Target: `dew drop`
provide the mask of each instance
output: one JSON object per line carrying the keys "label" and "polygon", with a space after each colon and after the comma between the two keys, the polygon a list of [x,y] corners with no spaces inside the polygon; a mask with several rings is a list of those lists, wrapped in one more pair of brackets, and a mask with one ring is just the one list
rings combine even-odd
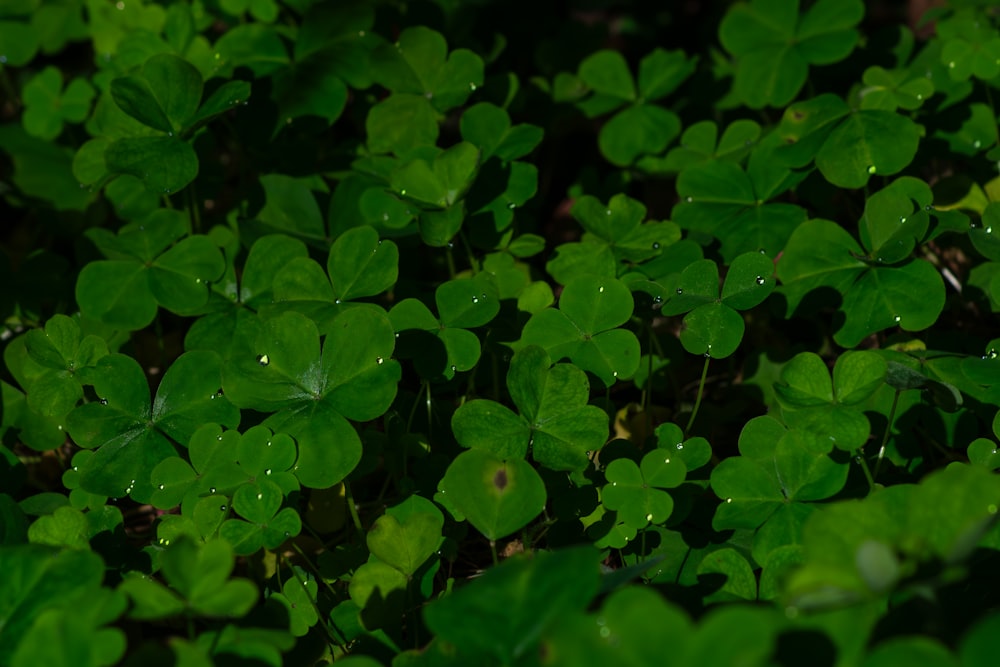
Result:
{"label": "dew drop", "polygon": [[261,354],[263,355],[258,355],[256,359],[259,365],[264,367],[268,366],[270,362],[267,354]]}
{"label": "dew drop", "polygon": [[262,493],[258,493],[257,495],[257,499],[260,500],[262,500],[263,495]]}
{"label": "dew drop", "polygon": [[452,372],[456,372],[457,370],[457,369],[456,365],[451,365],[451,367],[450,367]]}
{"label": "dew drop", "polygon": [[732,502],[733,499],[731,498],[726,498],[726,501],[725,501],[727,504]]}
{"label": "dew drop", "polygon": [[956,62],[954,61],[952,61],[948,63],[948,67],[951,69],[955,68],[956,66]]}
{"label": "dew drop", "polygon": [[290,532],[285,530],[284,535],[286,538],[290,537]]}
{"label": "dew drop", "polygon": [[683,294],[683,289],[681,288],[677,288],[676,290],[676,294],[680,295]]}
{"label": "dew drop", "polygon": [[74,472],[78,472],[79,471],[79,467],[77,466],[73,466],[72,469]]}
{"label": "dew drop", "polygon": [[272,441],[268,440],[266,444],[267,447],[271,447],[272,445]]}
{"label": "dew drop", "polygon": [[988,360],[993,360],[998,358],[998,351],[996,348],[992,348],[981,358]]}
{"label": "dew drop", "polygon": [[224,504],[219,506],[221,507],[219,508],[221,512],[226,512],[228,509],[227,505]]}
{"label": "dew drop", "polygon": [[755,281],[757,285],[764,285],[766,281],[765,277],[763,276],[758,275]]}
{"label": "dew drop", "polygon": [[617,378],[618,376],[618,372],[614,370],[612,374],[614,378]]}
{"label": "dew drop", "polygon": [[895,315],[894,318],[894,322],[899,323],[901,320],[901,316],[897,315]]}
{"label": "dew drop", "polygon": [[108,400],[105,398],[101,398],[99,401],[101,405],[108,405]]}
{"label": "dew drop", "polygon": [[924,206],[924,210],[927,211],[931,211],[933,208],[933,206],[929,204]]}
{"label": "dew drop", "polygon": [[382,219],[383,221],[387,221],[389,220],[389,216],[388,213],[383,213]]}
{"label": "dew drop", "polygon": [[905,224],[907,220],[908,219],[904,216],[900,216],[899,221],[900,224]]}
{"label": "dew drop", "polygon": [[377,357],[376,361],[378,365],[382,365],[384,363],[384,359],[381,357]]}
{"label": "dew drop", "polygon": [[478,304],[479,302],[479,297],[475,296],[473,296],[472,299],[472,303],[474,304]]}
{"label": "dew drop", "polygon": [[653,299],[653,303],[656,305],[662,304],[663,302],[663,297],[659,295],[658,295]]}
{"label": "dew drop", "polygon": [[871,165],[867,167],[867,172],[872,175],[876,173],[877,170],[875,165]]}
{"label": "dew drop", "polygon": [[477,90],[478,86],[473,82],[469,82],[469,87],[471,91],[473,91]]}
{"label": "dew drop", "polygon": [[216,487],[210,487],[210,489],[209,490],[211,494],[215,494],[216,492]]}
{"label": "dew drop", "polygon": [[606,209],[606,216],[610,216],[612,215],[612,211],[610,209]]}
{"label": "dew drop", "polygon": [[689,196],[685,198],[685,201],[688,203],[692,203],[693,201],[693,197]]}
{"label": "dew drop", "polygon": [[403,196],[407,195],[406,194],[406,190],[405,189],[401,189],[400,191],[400,195]]}
{"label": "dew drop", "polygon": [[682,442],[678,442],[675,446],[677,450],[683,450],[684,448],[684,446]]}
{"label": "dew drop", "polygon": [[652,247],[653,250],[657,250],[661,247],[659,242],[653,242]]}
{"label": "dew drop", "polygon": [[979,149],[981,146],[981,141],[977,139],[973,142],[973,146],[975,149]]}
{"label": "dew drop", "polygon": [[992,227],[990,226],[986,228],[985,228],[984,232],[988,234],[991,234],[992,232]]}
{"label": "dew drop", "polygon": [[671,460],[668,458],[667,457],[664,461],[665,464],[669,464]]}
{"label": "dew drop", "polygon": [[164,490],[165,486],[164,484],[159,484],[158,487],[159,490]]}
{"label": "dew drop", "polygon": [[653,515],[650,513],[646,515],[646,520],[650,522],[653,520]]}
{"label": "dew drop", "polygon": [[604,286],[600,286],[599,289],[599,293],[603,293],[605,291],[605,287]]}
{"label": "dew drop", "polygon": [[272,473],[272,469],[266,469],[265,471],[265,475],[271,475]]}

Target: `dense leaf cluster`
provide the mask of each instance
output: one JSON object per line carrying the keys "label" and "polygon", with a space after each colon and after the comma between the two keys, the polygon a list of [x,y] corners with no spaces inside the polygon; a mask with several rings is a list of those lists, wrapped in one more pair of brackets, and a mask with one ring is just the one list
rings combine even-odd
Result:
{"label": "dense leaf cluster", "polygon": [[994,93],[1000,86],[1000,16],[988,1],[951,0],[909,25],[904,4],[846,0],[661,3],[375,2],[364,0],[11,0],[0,5],[0,247],[0,438],[0,665],[14,665],[517,665],[993,665],[999,648],[1000,496],[1000,145]]}

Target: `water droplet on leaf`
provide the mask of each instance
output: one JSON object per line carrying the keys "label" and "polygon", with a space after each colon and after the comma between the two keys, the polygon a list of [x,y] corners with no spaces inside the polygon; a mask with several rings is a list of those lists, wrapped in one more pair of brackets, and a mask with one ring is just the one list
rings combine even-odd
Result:
{"label": "water droplet on leaf", "polygon": [[875,174],[877,170],[875,165],[872,165],[868,166],[867,171],[870,175],[874,175]]}
{"label": "water droplet on leaf", "polygon": [[766,281],[765,277],[763,276],[758,275],[755,281],[757,285],[764,285]]}
{"label": "water droplet on leaf", "polygon": [[378,365],[382,365],[384,363],[384,359],[381,357],[377,357],[376,361]]}
{"label": "water droplet on leaf", "polygon": [[653,242],[652,247],[653,250],[657,250],[661,247],[659,242]]}
{"label": "water droplet on leaf", "polygon": [[256,359],[259,365],[266,367],[270,364],[269,358],[267,354],[261,354],[263,355],[258,355]]}

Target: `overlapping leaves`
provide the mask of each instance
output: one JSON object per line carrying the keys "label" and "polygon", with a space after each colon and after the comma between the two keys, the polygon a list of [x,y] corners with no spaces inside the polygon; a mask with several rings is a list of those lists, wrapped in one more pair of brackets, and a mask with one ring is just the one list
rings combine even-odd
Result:
{"label": "overlapping leaves", "polygon": [[263,425],[291,435],[299,445],[298,478],[303,485],[318,488],[333,486],[353,470],[361,456],[361,439],[348,420],[367,421],[381,416],[393,401],[401,372],[399,364],[391,358],[395,343],[394,331],[387,317],[376,308],[356,308],[340,313],[332,323],[321,348],[319,331],[313,321],[298,312],[286,312],[262,322],[251,352],[235,356],[226,365],[223,381],[226,396],[237,406],[273,413]]}

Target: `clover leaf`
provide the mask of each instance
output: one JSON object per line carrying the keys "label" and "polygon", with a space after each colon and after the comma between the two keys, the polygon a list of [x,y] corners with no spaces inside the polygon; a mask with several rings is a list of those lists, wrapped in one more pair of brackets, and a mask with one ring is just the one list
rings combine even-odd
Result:
{"label": "clover leaf", "polygon": [[[927,224],[920,202],[906,202],[908,187],[905,183],[893,196],[876,199],[862,224],[862,239],[869,247],[868,253],[841,227],[829,221],[812,220],[802,224],[793,234],[777,267],[777,273],[783,284],[781,290],[787,297],[789,312],[794,311],[808,292],[821,287],[830,287],[843,295],[842,310],[846,318],[834,336],[837,343],[851,348],[871,333],[895,326],[911,332],[925,329],[935,322],[944,305],[944,283],[937,270],[924,259],[908,259],[909,252]],[[885,258],[879,263],[880,252],[898,264],[888,266]]]}
{"label": "clover leaf", "polygon": [[439,485],[439,490],[446,495],[448,501],[481,533],[493,542],[522,528],[544,510],[547,497],[545,485],[540,476],[528,462],[519,458],[503,460],[483,449],[469,449],[453,459]]}
{"label": "clover leaf", "polygon": [[841,355],[834,366],[832,383],[825,363],[818,355],[808,352],[799,353],[782,368],[780,381],[774,387],[777,398],[783,409],[783,416],[789,426],[801,428],[814,435],[818,448],[828,451],[834,447],[847,451],[853,451],[865,444],[870,432],[870,425],[864,413],[855,406],[868,398],[883,384],[887,376],[887,362],[876,353],[865,351],[849,351]]}
{"label": "clover leaf", "polygon": [[227,519],[219,528],[220,537],[232,544],[234,552],[239,555],[251,555],[262,548],[275,549],[291,537],[297,536],[301,529],[301,520],[297,511],[289,506],[280,510],[284,495],[280,487],[266,478],[240,486],[233,495],[232,509],[240,515],[243,519]]}
{"label": "clover leaf", "polygon": [[276,301],[273,285],[279,272],[301,259],[307,259],[308,252],[304,242],[285,235],[263,235],[255,241],[238,275],[231,263],[221,278],[211,284],[212,292],[206,308],[211,311],[194,322],[186,335],[185,346],[188,350],[205,349],[217,351],[226,361],[234,351],[251,348],[255,334],[253,314]]}
{"label": "clover leaf", "polygon": [[801,13],[798,0],[752,0],[738,3],[731,7],[719,26],[719,37],[722,44],[737,60],[733,86],[737,95],[752,109],[767,106],[781,107],[793,100],[807,80],[809,66],[835,63],[849,55],[860,37],[855,27],[864,15],[864,4],[857,0],[820,0]]}
{"label": "clover leaf", "polygon": [[299,484],[291,470],[297,458],[297,449],[294,441],[287,434],[275,433],[262,425],[254,426],[241,435],[235,431],[224,431],[216,424],[205,424],[192,435],[188,445],[189,463],[179,456],[165,459],[153,469],[151,480],[156,489],[150,502],[156,506],[166,509],[183,503],[186,514],[200,494],[231,494],[239,485],[265,478],[277,484],[285,495],[299,489]]}
{"label": "clover leaf", "polygon": [[830,183],[843,188],[863,188],[874,174],[891,175],[898,173],[911,163],[916,153],[923,130],[906,116],[888,110],[868,109],[852,110],[841,98],[831,94],[823,94],[813,99],[792,105],[786,111],[776,133],[787,145],[775,150],[775,157],[793,168],[803,167],[814,160],[817,168]]}
{"label": "clover leaf", "polygon": [[666,248],[680,239],[680,229],[671,222],[649,222],[641,224],[646,215],[646,209],[643,204],[625,195],[620,194],[612,196],[606,206],[595,197],[584,195],[574,203],[571,214],[586,230],[582,243],[561,244],[556,250],[556,255],[545,267],[555,279],[564,284],[581,275],[616,277],[628,266],[656,257]]}
{"label": "clover leaf", "polygon": [[741,161],[761,137],[761,126],[752,120],[740,119],[729,124],[719,138],[719,126],[714,121],[708,120],[697,122],[686,128],[680,139],[680,145],[672,149],[663,157],[645,156],[637,162],[637,168],[650,173],[678,173],[692,166],[717,159],[732,161]]}
{"label": "clover leaf", "polygon": [[63,80],[61,71],[56,67],[48,66],[24,86],[22,95],[25,108],[22,120],[23,127],[30,135],[47,140],[54,140],[62,131],[64,122],[80,123],[87,117],[95,92],[93,88],[84,78],[74,78],[63,91]]}
{"label": "clover leaf", "polygon": [[680,131],[680,120],[674,112],[650,103],[667,96],[695,71],[696,60],[689,60],[683,51],[668,52],[661,49],[656,49],[642,59],[639,66],[638,89],[626,62],[620,51],[600,50],[581,61],[578,72],[579,80],[592,90],[595,95],[577,104],[589,115],[594,116],[621,109],[603,125],[598,137],[599,149],[608,160],[618,166],[627,166],[643,155],[661,153]]}
{"label": "clover leaf", "polygon": [[619,378],[630,378],[637,370],[640,357],[640,347],[637,339],[631,331],[617,328],[632,316],[634,301],[628,288],[619,280],[582,275],[567,284],[560,297],[558,309],[547,308],[534,314],[524,327],[518,346],[539,345],[555,360],[568,358],[579,367],[596,375],[606,386],[610,386]]}
{"label": "clover leaf", "polygon": [[413,496],[401,504],[389,509],[385,514],[377,519],[367,534],[367,544],[371,554],[379,560],[402,573],[407,579],[411,578],[438,549],[442,541],[442,530],[444,526],[444,516],[434,504],[427,500],[418,496]]}
{"label": "clover leaf", "polygon": [[305,636],[311,628],[320,620],[315,603],[318,593],[318,585],[314,579],[310,578],[310,574],[298,566],[294,566],[298,576],[289,577],[285,582],[280,593],[273,594],[269,598],[275,600],[284,606],[289,616],[291,633],[297,637]]}
{"label": "clover leaf", "polygon": [[175,454],[173,442],[185,444],[202,423],[209,422],[235,427],[239,421],[239,411],[223,396],[218,395],[221,379],[221,364],[218,356],[209,351],[195,351],[182,354],[164,374],[151,406],[149,388],[144,372],[133,358],[118,354],[105,355],[85,376],[85,382],[92,385],[100,400],[76,407],[67,418],[67,430],[77,445],[96,451],[80,471],[80,487],[89,492],[112,497],[129,496],[141,502],[148,502],[154,490],[150,480],[152,471],[160,461]]}
{"label": "clover leaf", "polygon": [[[468,329],[487,325],[500,311],[500,295],[494,279],[487,271],[473,277],[452,280],[441,284],[435,292],[435,301],[440,318],[436,317],[421,301],[411,298],[402,300],[391,309],[388,315],[395,331],[407,337],[400,339],[400,356],[414,359],[417,371],[424,377],[450,379],[458,372],[468,371],[475,367],[480,358],[482,344],[478,336]],[[428,334],[437,340],[440,347],[427,349]],[[406,336],[405,331],[420,334],[413,337]]]}
{"label": "clover leaf", "polygon": [[803,503],[826,499],[838,493],[846,483],[849,465],[845,461],[832,458],[824,447],[808,434],[797,430],[787,430],[772,417],[757,417],[746,424],[739,438],[740,455],[725,459],[712,471],[710,483],[714,493],[723,501],[716,509],[712,524],[716,530],[745,528],[756,531],[753,548],[754,559],[763,562],[770,551],[780,545],[797,543],[801,525],[814,508]]}
{"label": "clover leaf", "polygon": [[77,374],[79,370],[93,366],[99,359],[108,354],[107,344],[103,339],[93,335],[83,337],[78,322],[63,315],[55,315],[46,322],[44,329],[33,329],[26,334],[24,344],[28,354],[35,363],[42,368],[32,374],[27,393],[27,406],[44,417],[63,418],[84,395]]}
{"label": "clover leaf", "polygon": [[680,341],[688,352],[718,359],[728,357],[737,349],[745,331],[744,318],[736,311],[752,308],[767,298],[774,289],[773,262],[760,252],[748,252],[732,260],[720,297],[718,267],[713,260],[699,260],[688,265],[680,275],[676,292],[662,307],[663,314],[674,315],[686,312]]}
{"label": "clover leaf", "polygon": [[134,606],[129,615],[138,619],[157,619],[188,613],[209,617],[236,618],[246,615],[257,601],[258,593],[253,583],[243,578],[229,579],[235,564],[233,548],[225,540],[214,540],[200,545],[191,539],[178,539],[170,544],[160,558],[161,570],[169,588],[152,579],[139,575],[128,578],[121,584],[121,589],[128,594]]}
{"label": "clover leaf", "polygon": [[87,263],[81,272],[76,287],[76,296],[82,312],[114,327],[131,330],[141,329],[153,321],[159,306],[178,313],[190,313],[205,305],[209,297],[209,283],[219,278],[225,269],[224,257],[213,242],[203,235],[186,235],[185,215],[177,211],[160,209],[141,222],[132,223],[121,228],[117,235],[100,228],[91,229],[88,236],[109,259]]}
{"label": "clover leaf", "polygon": [[658,524],[665,522],[673,511],[673,498],[662,489],[677,487],[684,481],[687,470],[681,458],[671,455],[671,451],[658,448],[646,454],[639,465],[627,458],[616,459],[606,466],[605,475],[608,482],[602,489],[601,500],[606,508],[617,512],[618,518],[627,525],[638,530],[646,527],[649,523]]}
{"label": "clover leaf", "polygon": [[387,317],[375,308],[356,308],[342,313],[334,319],[321,349],[318,330],[312,320],[296,312],[287,312],[263,321],[251,352],[234,355],[226,365],[222,381],[226,396],[240,407],[275,413],[263,423],[273,430],[288,433],[299,445],[297,477],[304,486],[325,488],[336,484],[355,468],[361,456],[361,440],[347,419],[366,421],[380,417],[394,400],[401,367],[391,356],[395,343],[394,331]]}
{"label": "clover leaf", "polygon": [[488,451],[506,460],[526,457],[529,451],[539,464],[558,470],[581,470],[590,463],[587,454],[600,448],[607,439],[608,418],[602,409],[587,404],[589,396],[589,382],[581,370],[570,364],[552,364],[549,356],[541,347],[529,345],[514,355],[507,377],[507,384],[512,400],[521,412],[519,416],[499,403],[486,399],[477,399],[464,403],[452,416],[452,428],[457,440],[464,446]]}
{"label": "clover leaf", "polygon": [[370,226],[352,228],[340,235],[331,247],[327,258],[326,271],[315,261],[304,255],[293,258],[282,267],[276,267],[272,285],[275,308],[290,307],[306,314],[315,321],[321,332],[327,332],[338,314],[350,307],[345,302],[377,295],[391,288],[396,282],[398,274],[399,250],[392,240],[380,240],[378,232]]}

